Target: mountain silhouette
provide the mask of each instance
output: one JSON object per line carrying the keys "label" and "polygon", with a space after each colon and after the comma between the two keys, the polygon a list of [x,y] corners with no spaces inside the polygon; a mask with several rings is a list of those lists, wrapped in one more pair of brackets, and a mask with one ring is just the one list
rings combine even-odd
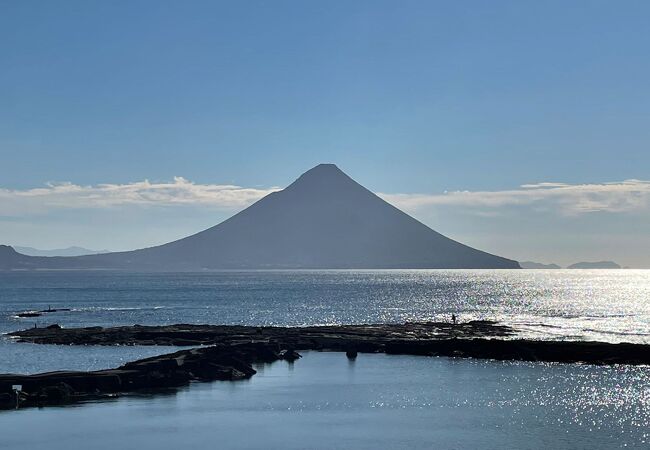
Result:
{"label": "mountain silhouette", "polygon": [[443,236],[380,198],[353,180],[333,164],[321,164],[306,172],[284,190],[270,194],[216,226],[182,239],[162,245],[133,251],[71,257],[32,257],[19,254],[9,247],[0,250],[0,268],[107,269],[121,269],[151,271],[173,271],[236,269],[314,269],[363,268],[372,269],[429,268],[520,268],[517,262],[474,249]]}

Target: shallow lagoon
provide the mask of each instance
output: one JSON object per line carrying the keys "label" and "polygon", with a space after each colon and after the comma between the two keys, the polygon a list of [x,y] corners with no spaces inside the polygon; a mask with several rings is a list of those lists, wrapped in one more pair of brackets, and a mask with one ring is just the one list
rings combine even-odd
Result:
{"label": "shallow lagoon", "polygon": [[178,391],[156,396],[129,396],[111,401],[63,407],[0,412],[0,447],[14,450],[46,448],[53,450],[77,448],[80,442],[92,449],[266,448],[313,449],[330,448],[360,449],[393,448],[583,448],[647,447],[650,427],[650,367],[597,367],[593,366],[483,361],[461,359],[361,354],[355,362],[349,362],[342,353],[309,352],[294,364],[279,362],[258,367],[259,373],[249,380],[238,382],[195,383]]}

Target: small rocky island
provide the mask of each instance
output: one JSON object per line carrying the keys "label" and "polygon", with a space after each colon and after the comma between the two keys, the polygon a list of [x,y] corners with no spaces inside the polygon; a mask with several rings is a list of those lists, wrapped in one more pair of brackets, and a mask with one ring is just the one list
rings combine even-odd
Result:
{"label": "small rocky island", "polygon": [[9,335],[19,342],[67,345],[168,345],[193,347],[185,350],[128,363],[118,368],[89,372],[55,372],[31,375],[0,374],[0,409],[59,404],[108,397],[141,390],[180,387],[193,381],[236,380],[252,377],[256,372],[252,365],[280,360],[294,361],[300,357],[298,351],[344,351],[349,358],[355,358],[359,352],[432,356],[470,357],[487,359],[599,364],[650,364],[650,345],[622,343],[618,344],[581,341],[540,341],[517,338],[516,330],[490,321],[473,321],[459,324],[435,322],[396,324],[350,325],[297,327],[269,327],[178,324],[167,326],[92,327],[64,329],[57,325],[14,332]]}

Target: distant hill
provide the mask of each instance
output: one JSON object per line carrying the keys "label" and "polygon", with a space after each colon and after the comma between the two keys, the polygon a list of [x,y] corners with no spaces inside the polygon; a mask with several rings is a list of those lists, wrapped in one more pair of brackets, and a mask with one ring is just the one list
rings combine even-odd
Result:
{"label": "distant hill", "polygon": [[526,269],[561,269],[561,266],[558,265],[553,263],[549,264],[545,264],[531,261],[525,261],[523,262],[519,262],[521,268]]}
{"label": "distant hill", "polygon": [[571,265],[566,268],[570,269],[621,269],[620,265],[612,261],[602,261],[598,262],[579,262]]}
{"label": "distant hill", "polygon": [[43,250],[30,247],[14,246],[13,248],[19,253],[30,256],[76,256],[96,254],[109,253],[109,250],[92,250],[77,246],[73,246],[62,249]]}
{"label": "distant hill", "polygon": [[191,236],[163,245],[134,251],[71,257],[38,257],[19,254],[9,247],[0,250],[0,268],[21,269],[111,269],[149,271],[182,271],[236,269],[262,269],[427,268],[519,268],[518,262],[474,249],[443,236],[380,198],[354,181],[333,164],[321,164],[306,172],[284,190],[272,193],[220,224]]}

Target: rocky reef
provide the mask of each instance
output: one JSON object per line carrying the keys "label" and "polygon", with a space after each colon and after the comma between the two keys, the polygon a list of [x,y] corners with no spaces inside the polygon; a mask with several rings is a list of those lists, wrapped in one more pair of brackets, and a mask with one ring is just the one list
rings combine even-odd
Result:
{"label": "rocky reef", "polygon": [[115,369],[90,372],[58,372],[30,375],[0,375],[0,408],[14,408],[18,406],[48,405],[111,396],[143,389],[155,389],[182,386],[192,381],[235,380],[251,377],[255,372],[252,365],[259,362],[292,361],[300,357],[297,351],[309,350],[345,352],[348,358],[355,359],[359,353],[381,352],[395,354],[483,358],[487,359],[599,364],[650,364],[650,345],[622,343],[618,344],[583,341],[544,341],[520,339],[512,328],[487,321],[474,321],[460,324],[428,322],[422,323],[296,327],[274,327],[195,325],[182,324],[166,326],[93,327],[64,329],[57,325],[9,333],[16,341],[41,344],[82,345],[169,345],[198,347],[129,363]]}
{"label": "rocky reef", "polygon": [[374,324],[292,327],[217,325],[202,325],[180,324],[161,326],[141,326],[65,328],[55,325],[43,328],[33,328],[8,334],[20,342],[43,344],[86,345],[162,345],[185,346],[244,343],[254,341],[274,341],[286,343],[296,349],[338,349],[353,345],[378,349],[380,345],[397,340],[414,341],[418,340],[454,338],[462,339],[512,336],[514,332],[511,328],[489,321],[471,321],[466,323],[453,324],[445,322],[435,322],[392,324]]}
{"label": "rocky reef", "polygon": [[20,375],[8,374],[0,375],[0,409],[17,409],[21,407],[56,405],[112,397],[126,393],[144,390],[174,388],[186,385],[192,381],[239,380],[248,378],[256,373],[253,364],[263,362],[268,363],[283,359],[292,361],[300,357],[295,351],[288,349],[281,349],[275,344],[261,342],[251,343],[228,345],[220,345],[184,350],[173,353],[130,362],[118,368],[88,372],[74,371],[63,371],[29,375]]}

